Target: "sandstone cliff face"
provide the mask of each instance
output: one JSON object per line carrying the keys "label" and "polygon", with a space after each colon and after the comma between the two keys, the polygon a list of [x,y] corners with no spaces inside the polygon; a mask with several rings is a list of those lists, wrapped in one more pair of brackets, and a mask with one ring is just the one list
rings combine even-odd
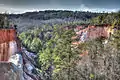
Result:
{"label": "sandstone cliff face", "polygon": [[101,27],[97,26],[99,27],[91,26],[92,27],[88,27],[84,29],[77,31],[76,32],[77,38],[76,36],[71,39],[75,39],[79,38],[81,42],[82,40],[83,42],[91,39],[94,39],[102,37],[105,38],[109,38],[110,36],[110,32],[108,31],[109,27],[109,25],[107,28],[106,26],[104,27],[105,26]]}
{"label": "sandstone cliff face", "polygon": [[16,39],[16,35],[17,35],[15,30],[13,29],[0,29],[0,44],[3,43],[10,42],[11,41],[15,41]]}
{"label": "sandstone cliff face", "polygon": [[13,29],[0,29],[0,80],[41,80],[40,77],[39,69],[38,71],[34,65],[36,65],[35,60],[34,62],[34,58],[37,56],[32,53],[28,52],[24,49],[21,46],[19,39],[18,39],[16,31]]}
{"label": "sandstone cliff face", "polygon": [[13,29],[1,29],[0,32],[0,61],[8,61],[9,57],[16,52],[17,52],[17,42],[16,44],[17,36],[16,31]]}
{"label": "sandstone cliff face", "polygon": [[20,74],[21,76],[20,71],[17,65],[13,64],[15,61],[15,59],[13,62],[9,62],[10,57],[18,52],[17,49],[18,45],[17,47],[17,41],[16,43],[17,39],[17,35],[15,30],[13,29],[0,29],[0,80],[22,80],[20,76]]}

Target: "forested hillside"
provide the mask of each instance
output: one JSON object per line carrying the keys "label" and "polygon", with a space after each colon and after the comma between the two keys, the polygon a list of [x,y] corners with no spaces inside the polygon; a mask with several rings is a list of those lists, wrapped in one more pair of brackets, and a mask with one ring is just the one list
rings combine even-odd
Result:
{"label": "forested hillside", "polygon": [[[58,24],[61,25],[70,23],[72,24],[81,23],[85,23],[85,24],[90,22],[89,19],[91,19],[99,15],[104,14],[102,13],[94,13],[90,12],[76,11],[59,10],[47,10],[45,11],[28,12],[21,14],[6,14],[6,15],[8,18],[11,24],[16,24],[18,28],[18,30],[19,32],[26,31],[29,29],[33,29],[39,27],[44,27],[46,25],[51,25],[49,26]],[[2,13],[1,15],[3,15]]]}
{"label": "forested hillside", "polygon": [[44,10],[46,11],[32,12],[28,12],[21,14],[16,14],[18,15],[12,14],[11,15],[10,13],[9,18],[26,18],[33,19],[42,20],[57,19],[68,19],[66,18],[71,19],[76,19],[85,20],[90,19],[99,15],[100,13],[85,12],[81,11],[74,11],[60,10]]}
{"label": "forested hillside", "polygon": [[94,25],[109,24],[110,26],[110,30],[111,30],[115,29],[114,33],[110,35],[110,37],[109,38],[105,38],[101,37],[83,42],[81,42],[76,46],[72,45],[73,40],[74,41],[79,41],[71,39],[72,36],[76,36],[74,29],[77,25],[81,26],[81,24],[75,24],[70,26],[70,24],[69,23],[65,25],[58,25],[60,24],[49,26],[44,26],[42,29],[41,27],[33,30],[29,30],[28,32],[24,32],[19,35],[19,37],[21,40],[24,46],[27,47],[28,50],[34,52],[38,55],[38,57],[36,61],[39,64],[38,67],[42,74],[44,80],[85,80],[89,79],[94,80],[119,80],[120,76],[119,77],[120,71],[120,65],[119,60],[120,62],[120,55],[119,57],[120,51],[120,30],[119,32],[120,26],[120,13],[112,13],[108,14],[103,14],[94,18],[91,19],[89,25]]}
{"label": "forested hillside", "polygon": [[[33,25],[28,28],[28,26],[24,26],[24,28],[20,31],[22,32],[18,35],[21,41],[23,47],[25,47],[28,51],[32,52],[37,55],[37,57],[34,61],[37,63],[36,67],[38,68],[41,73],[40,75],[43,80],[119,80],[120,78],[120,62],[119,64],[120,58],[120,13],[97,13],[83,12],[76,15],[77,13],[70,11],[66,11],[62,13],[59,14],[60,11],[44,11],[40,12],[37,12],[27,13],[15,15],[16,14],[8,16],[14,18],[29,18],[26,20],[37,19],[39,23],[39,19],[43,20],[52,19],[59,18],[57,19],[70,18],[70,19],[74,18],[73,20],[72,22],[68,21],[64,23],[62,21],[61,23],[57,22],[53,24],[54,20],[53,22],[45,23],[45,21],[43,26],[42,24],[42,27],[38,25],[37,26]],[[107,37],[101,36],[96,38],[90,39],[89,38],[85,41],[86,32],[91,30],[97,30],[96,27],[102,27],[99,29],[105,29],[106,33],[110,33],[106,35],[110,35]],[[37,18],[40,16],[36,15],[38,16],[35,19],[36,14],[42,14],[40,15],[44,15],[44,17],[45,18]],[[1,16],[1,27],[4,22]],[[83,22],[79,21],[80,20],[76,21],[74,19],[82,19]],[[100,33],[103,34],[105,33],[95,31],[97,32],[92,35]],[[75,36],[76,37],[77,35],[78,39],[73,39],[71,38]],[[86,15],[90,15],[93,14],[91,17],[86,17]],[[55,16],[55,14],[59,15],[58,17],[54,16],[53,18],[53,13]],[[108,26],[104,28],[104,25],[110,25]],[[75,44],[71,44],[74,42],[79,42]],[[77,17],[73,17],[74,15],[79,16]],[[78,34],[79,32],[83,33],[79,35]],[[31,16],[35,15],[33,19]],[[20,29],[19,25],[18,27],[18,31]],[[81,29],[76,30],[77,27]],[[93,26],[90,29],[89,26]],[[83,38],[83,41],[81,41],[81,38]],[[80,14],[84,13],[83,16]],[[97,25],[101,25],[102,26],[97,26]],[[25,32],[23,29],[26,29]],[[45,16],[46,15],[50,15],[49,16]],[[72,17],[69,16],[71,15]]]}

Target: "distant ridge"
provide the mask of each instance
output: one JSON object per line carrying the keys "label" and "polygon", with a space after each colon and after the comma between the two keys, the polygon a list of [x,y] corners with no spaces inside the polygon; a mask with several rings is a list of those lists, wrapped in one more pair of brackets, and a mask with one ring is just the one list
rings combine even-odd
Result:
{"label": "distant ridge", "polygon": [[8,15],[10,19],[13,18],[26,18],[33,19],[42,20],[57,19],[63,19],[67,18],[74,19],[79,19],[84,20],[92,18],[97,16],[103,13],[96,13],[90,12],[80,11],[76,11],[62,10],[44,10],[46,11],[41,11],[27,12],[20,14],[8,14]]}

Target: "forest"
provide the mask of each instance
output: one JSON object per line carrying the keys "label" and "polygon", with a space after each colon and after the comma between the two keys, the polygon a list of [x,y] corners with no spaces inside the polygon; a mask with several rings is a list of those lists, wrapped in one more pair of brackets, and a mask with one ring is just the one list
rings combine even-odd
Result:
{"label": "forest", "polygon": [[43,20],[56,19],[56,18],[59,19],[68,19],[66,18],[73,19],[78,19],[85,20],[90,19],[97,16],[101,14],[105,14],[103,13],[97,13],[89,12],[79,11],[75,11],[61,10],[47,10],[43,11],[38,11],[32,12],[28,12],[21,14],[9,14],[9,18],[26,18],[39,20]]}
{"label": "forest", "polygon": [[[114,34],[113,33],[109,39],[102,38],[102,37],[91,40],[85,41],[86,42],[79,44],[76,48],[75,46],[71,46],[71,44],[73,41],[71,38],[71,37],[76,35],[74,31],[74,28],[81,24],[77,24],[71,25],[68,23],[69,24],[60,25],[58,24],[50,26],[46,25],[42,28],[40,27],[37,29],[26,32],[21,33],[19,36],[22,41],[23,45],[27,47],[27,49],[31,51],[36,53],[38,56],[38,58],[36,60],[39,65],[38,66],[43,76],[43,79],[46,80],[92,80],[116,80],[120,78],[119,73],[120,75],[120,62],[119,64],[120,58],[120,34],[120,30],[119,32],[120,26],[120,13],[111,13],[109,14],[103,14],[91,19],[89,25],[104,24],[111,24],[112,29],[113,28],[115,27],[118,29]],[[84,54],[83,53],[83,51],[87,51],[88,53],[88,55],[82,57],[78,55]],[[67,30],[64,27],[68,26],[67,27],[71,28]],[[108,41],[107,42],[107,43],[104,42]]]}
{"label": "forest", "polygon": [[[39,12],[27,13],[15,15],[12,14],[8,16],[11,17],[11,16],[15,18],[22,17],[28,17],[31,19],[40,19],[45,20],[50,19],[61,18],[59,19],[67,18],[82,19],[83,23],[79,22],[69,22],[62,24],[47,24],[43,25],[43,27],[40,26],[36,28],[29,29],[26,31],[21,32],[18,36],[21,41],[22,45],[27,48],[28,51],[35,53],[38,56],[35,60],[36,64],[37,63],[36,67],[38,68],[41,73],[41,76],[43,80],[119,80],[120,78],[120,12],[112,13],[96,13],[86,12],[60,11],[43,11]],[[79,40],[75,40],[71,39],[73,36],[77,36],[74,30],[77,26],[83,25],[85,29],[87,25],[102,25],[106,24],[109,24],[111,29],[118,29],[112,34],[111,34],[109,38],[105,38],[101,37],[95,39],[91,39],[84,42],[82,42],[76,46],[72,45],[72,42],[77,41]],[[2,25],[2,17],[0,21],[1,27]],[[84,23],[85,20],[89,21],[88,23]],[[37,14],[42,16],[33,16]],[[79,56],[83,54],[85,54],[85,56]]]}

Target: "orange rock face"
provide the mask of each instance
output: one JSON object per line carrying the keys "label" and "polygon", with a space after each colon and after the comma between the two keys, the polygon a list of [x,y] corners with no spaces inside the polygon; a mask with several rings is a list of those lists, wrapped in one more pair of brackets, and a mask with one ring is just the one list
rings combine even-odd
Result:
{"label": "orange rock face", "polygon": [[98,27],[96,28],[90,29],[88,32],[88,38],[91,39],[98,38],[99,37],[103,37],[107,38],[109,35],[105,27]]}
{"label": "orange rock face", "polygon": [[83,33],[87,31],[87,38],[89,39],[93,39],[101,37],[108,38],[109,36],[108,28],[106,27],[99,27],[91,26],[87,26],[89,27],[82,30],[78,30],[80,31],[76,32],[77,35],[81,35],[82,33],[83,31]]}
{"label": "orange rock face", "polygon": [[11,41],[15,41],[16,39],[16,31],[13,29],[1,29],[0,32],[0,44],[3,43]]}
{"label": "orange rock face", "polygon": [[75,41],[77,42],[72,42],[72,45],[79,45],[81,43],[79,42]]}
{"label": "orange rock face", "polygon": [[7,43],[3,43],[1,44],[0,45],[0,61],[7,61],[8,59],[8,55],[9,57],[8,53],[8,49],[9,45]]}
{"label": "orange rock face", "polygon": [[88,51],[87,50],[85,51],[81,54],[80,53],[80,57],[82,57],[88,55]]}
{"label": "orange rock face", "polygon": [[[11,48],[14,49],[13,48],[14,47],[9,44],[12,42],[16,42],[16,31],[13,29],[1,29],[0,32],[0,61],[8,61],[9,58],[12,53],[9,52],[11,52],[10,48],[11,50]],[[12,49],[12,52],[13,52],[13,50]]]}
{"label": "orange rock face", "polygon": [[77,39],[77,36],[74,36],[70,39]]}

